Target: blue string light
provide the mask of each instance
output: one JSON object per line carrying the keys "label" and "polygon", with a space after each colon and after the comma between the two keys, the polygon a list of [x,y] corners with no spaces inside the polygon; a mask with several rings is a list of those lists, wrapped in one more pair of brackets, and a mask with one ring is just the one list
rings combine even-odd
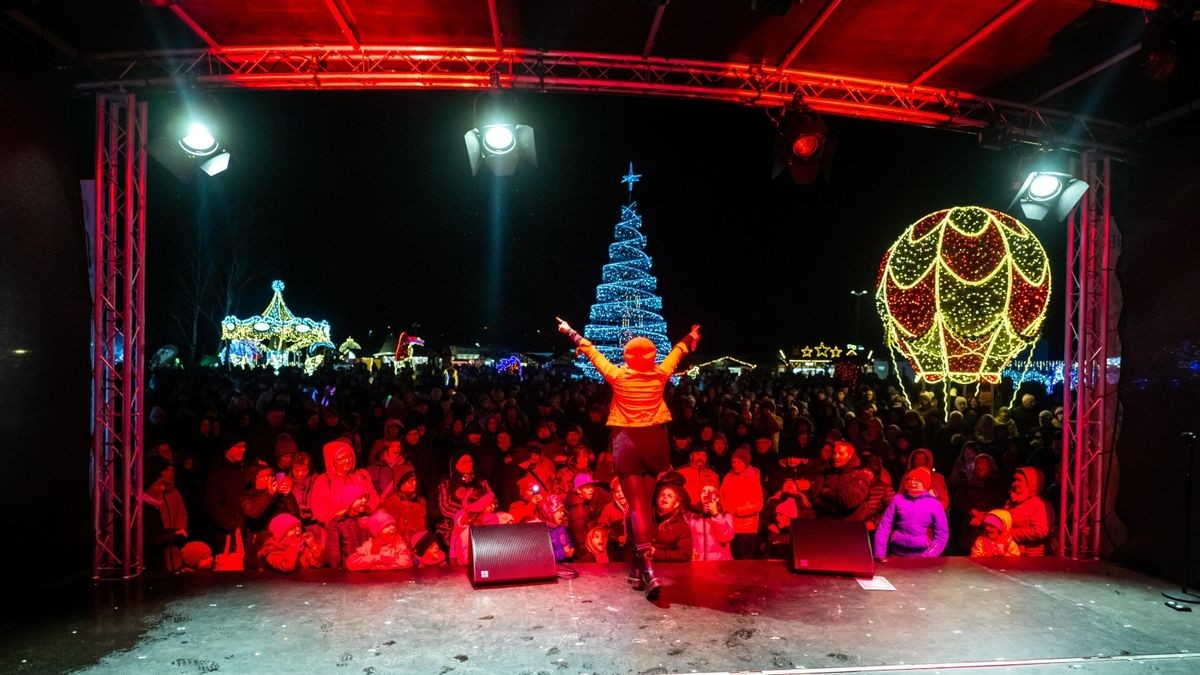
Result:
{"label": "blue string light", "polygon": [[[609,263],[603,266],[601,283],[596,288],[596,302],[592,305],[584,334],[608,360],[617,365],[623,364],[623,346],[634,337],[641,336],[650,339],[656,346],[660,362],[672,346],[667,337],[667,327],[662,315],[662,298],[656,294],[657,278],[650,273],[653,259],[645,253],[646,237],[641,231],[642,219],[632,198],[629,203],[621,207],[621,218],[614,228],[614,242],[608,246]],[[598,380],[603,378],[586,358],[580,357],[579,364],[586,377]],[[628,174],[620,182],[628,184],[631,198],[633,186],[642,176],[634,173],[631,161]]]}

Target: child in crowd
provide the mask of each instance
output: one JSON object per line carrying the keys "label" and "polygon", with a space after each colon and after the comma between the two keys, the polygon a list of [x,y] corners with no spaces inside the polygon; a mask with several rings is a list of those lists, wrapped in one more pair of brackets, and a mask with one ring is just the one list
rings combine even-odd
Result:
{"label": "child in crowd", "polygon": [[453,565],[467,565],[470,551],[470,528],[475,525],[489,525],[499,524],[499,519],[494,515],[495,503],[495,496],[491,491],[484,488],[472,488],[461,501],[462,507],[455,515],[454,524],[450,537],[450,560]]}
{"label": "child in crowd", "polygon": [[205,570],[211,570],[213,566],[213,553],[208,544],[200,541],[192,541],[185,544],[181,550],[182,565],[178,571],[182,573],[187,573]]}
{"label": "child in crowd", "polygon": [[610,562],[607,549],[608,545],[609,533],[606,528],[598,525],[589,529],[584,538],[584,546],[585,550],[578,559],[579,562],[596,562],[605,563]]}
{"label": "child in crowd", "polygon": [[694,559],[704,561],[733,560],[731,545],[734,537],[733,516],[722,508],[718,488],[713,485],[704,485],[699,491],[699,511],[688,518],[692,533],[692,540],[695,551]]}
{"label": "child in crowd", "polygon": [[380,508],[384,509],[395,519],[398,531],[403,537],[410,537],[413,533],[427,529],[427,503],[425,497],[420,494],[416,470],[410,469],[403,474],[396,483],[398,489],[383,499]]}
{"label": "child in crowd", "polygon": [[290,513],[280,513],[273,517],[269,525],[269,536],[262,544],[257,552],[262,566],[279,572],[293,572],[299,569],[314,568],[322,566],[324,562],[324,552],[312,533],[303,531],[301,521]]}
{"label": "child in crowd", "polygon": [[361,484],[352,483],[343,486],[338,498],[339,502],[350,505],[329,520],[326,529],[325,551],[331,568],[345,568],[346,561],[363,543],[367,539],[358,520],[370,513],[368,491]]}
{"label": "child in crowd", "polygon": [[1012,517],[1009,511],[1002,509],[993,509],[986,514],[983,521],[984,533],[976,538],[970,552],[970,557],[1020,556],[1021,552],[1019,547],[1012,537]]}
{"label": "child in crowd", "polygon": [[545,498],[539,506],[540,517],[546,524],[548,528],[556,562],[560,562],[574,558],[576,550],[567,529],[568,515],[561,499],[556,493]]}
{"label": "child in crowd", "polygon": [[411,540],[411,551],[414,558],[414,564],[419,567],[432,567],[446,564],[446,557],[439,544],[435,535],[427,530],[421,530],[413,534]]}
{"label": "child in crowd", "polygon": [[884,561],[890,553],[900,557],[937,557],[942,553],[949,539],[949,530],[945,511],[937,497],[930,492],[934,476],[927,466],[918,466],[907,473],[902,480],[903,491],[895,496],[884,513],[875,532],[874,546],[876,559]]}
{"label": "child in crowd", "polygon": [[395,570],[412,568],[413,564],[409,543],[405,538],[398,536],[396,523],[392,516],[381,508],[365,520],[371,536],[348,556],[345,563],[347,569],[353,571],[378,570]]}
{"label": "child in crowd", "polygon": [[697,553],[693,550],[692,529],[685,519],[687,493],[681,483],[664,482],[660,481],[657,488],[655,499],[657,521],[657,530],[653,542],[654,560],[666,562],[672,561],[677,562],[690,561],[696,558]]}

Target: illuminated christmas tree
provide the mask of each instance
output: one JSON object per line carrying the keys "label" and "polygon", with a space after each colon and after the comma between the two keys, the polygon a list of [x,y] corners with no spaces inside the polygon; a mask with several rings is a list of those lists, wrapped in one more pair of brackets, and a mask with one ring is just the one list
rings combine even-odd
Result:
{"label": "illuminated christmas tree", "polygon": [[[641,231],[642,219],[632,198],[633,186],[642,177],[634,173],[630,162],[629,173],[620,180],[629,188],[629,202],[621,207],[621,218],[614,228],[614,242],[609,245],[609,262],[603,268],[601,281],[596,290],[596,301],[592,306],[584,334],[613,364],[623,364],[623,346],[634,337],[641,336],[650,339],[658,349],[660,362],[672,346],[666,335],[667,327],[661,314],[662,298],[655,294],[657,281],[650,272],[652,260],[645,252],[646,238]],[[580,357],[580,366],[588,377],[601,380],[600,375],[585,357]]]}

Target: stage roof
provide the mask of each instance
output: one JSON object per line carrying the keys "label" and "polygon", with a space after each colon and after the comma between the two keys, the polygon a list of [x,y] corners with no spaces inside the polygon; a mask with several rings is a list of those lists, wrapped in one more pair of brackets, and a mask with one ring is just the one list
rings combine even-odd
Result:
{"label": "stage roof", "polygon": [[[902,92],[933,92],[943,97],[978,96],[1042,110],[1056,110],[1134,126],[1167,114],[1179,115],[1196,94],[1189,84],[1154,81],[1144,74],[1139,49],[1145,28],[1160,3],[1156,0],[855,0],[757,1],[758,6],[790,7],[783,16],[752,9],[752,0],[452,0],[282,0],[254,3],[231,0],[46,0],[18,4],[5,18],[11,30],[40,45],[55,60],[70,66],[79,83],[143,86],[188,76],[215,86],[288,88],[400,86],[479,87],[486,72],[517,60],[540,79],[541,88],[719,98],[696,93],[708,85],[655,90],[659,70],[640,72],[618,89],[593,85],[617,64],[646,63],[675,67],[720,64],[749,80],[764,79],[763,92],[772,92],[770,78],[780,73],[815,74],[831,80],[881,84]],[[439,72],[451,51],[478,59],[464,68],[474,79],[422,79],[421,64],[401,73],[393,64],[425,54],[427,71]],[[286,63],[297,78],[256,78],[266,63]],[[565,76],[553,70],[563,57],[592,60]],[[180,68],[180,61],[198,54],[218,57],[217,65],[205,60]],[[783,98],[752,100],[742,95],[723,99],[773,106]],[[330,63],[344,63],[343,69],[359,77],[338,80]],[[363,80],[382,69],[394,73],[389,80]],[[483,58],[487,54],[508,54],[508,60]],[[820,98],[802,87],[803,98]],[[157,72],[145,63],[158,59]],[[937,123],[919,118],[898,121]]]}

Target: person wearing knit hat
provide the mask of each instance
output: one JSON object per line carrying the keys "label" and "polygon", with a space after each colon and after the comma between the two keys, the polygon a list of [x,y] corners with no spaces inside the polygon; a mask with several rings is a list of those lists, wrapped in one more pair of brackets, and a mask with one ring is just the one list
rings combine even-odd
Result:
{"label": "person wearing knit hat", "polygon": [[895,495],[880,519],[874,535],[874,549],[876,560],[885,561],[889,554],[901,557],[936,557],[941,555],[949,539],[949,529],[945,511],[938,500],[929,492],[932,481],[932,473],[928,467],[921,466],[910,470],[901,481],[901,492]]}
{"label": "person wearing knit hat", "polygon": [[388,512],[395,519],[399,535],[409,537],[413,533],[426,528],[428,515],[426,498],[421,494],[417,473],[414,469],[408,469],[400,477],[397,482],[397,489],[380,503],[380,508]]}
{"label": "person wearing knit hat", "polygon": [[272,537],[279,539],[283,539],[288,536],[299,536],[301,524],[299,519],[289,513],[280,513],[273,517],[269,524],[268,529]]}
{"label": "person wearing knit hat", "polygon": [[420,567],[438,566],[446,563],[446,556],[433,533],[426,530],[421,530],[414,533],[411,538],[411,551],[416,558],[414,562]]}
{"label": "person wearing knit hat", "polygon": [[301,568],[313,568],[321,566],[324,561],[323,549],[311,532],[302,532],[301,520],[288,513],[280,513],[272,518],[268,527],[269,537],[263,542],[258,550],[257,555],[263,566],[279,572],[293,572]]}
{"label": "person wearing knit hat", "polygon": [[[605,508],[612,499],[605,484],[595,480],[590,473],[582,472],[575,475],[573,483],[574,489],[567,495],[565,501],[568,532],[572,541],[584,545],[588,540],[588,531],[597,524]],[[584,553],[585,546],[580,546],[580,555]]]}
{"label": "person wearing knit hat", "polygon": [[699,504],[701,490],[707,486],[719,487],[720,479],[718,474],[708,467],[708,451],[704,445],[697,445],[692,448],[688,464],[677,469],[678,473],[685,479],[684,487],[688,494],[689,500],[692,504]]}
{"label": "person wearing knit hat", "polygon": [[983,521],[984,533],[976,538],[970,552],[970,557],[1020,556],[1021,552],[1018,544],[1012,538],[1012,517],[1010,512],[1004,509],[993,509],[986,514]]}
{"label": "person wearing knit hat", "polygon": [[620,478],[630,508],[631,532],[636,549],[628,579],[634,590],[644,590],[648,599],[657,600],[663,584],[652,567],[655,532],[653,493],[657,475],[671,466],[667,427],[672,417],[663,398],[664,389],[685,355],[694,351],[700,338],[700,324],[693,325],[687,336],[673,347],[660,364],[656,364],[657,347],[650,339],[638,336],[628,341],[623,348],[624,365],[615,365],[589,341],[572,328],[566,321],[556,317],[558,330],[570,338],[579,353],[584,354],[612,388],[613,396],[607,425],[613,428],[611,442],[616,473]]}
{"label": "person wearing knit hat", "polygon": [[281,432],[276,438],[274,445],[274,460],[276,469],[280,471],[286,472],[290,470],[296,453],[298,452],[298,444],[288,432]]}
{"label": "person wearing knit hat", "polygon": [[752,461],[752,455],[748,447],[744,444],[742,444],[734,451],[731,458],[731,462],[736,461],[740,461],[744,464],[750,465]]}
{"label": "person wearing knit hat", "polygon": [[345,568],[352,571],[408,569],[413,566],[410,548],[407,538],[398,536],[395,520],[387,512],[381,509],[372,514],[364,520],[370,534],[369,538],[362,542],[355,551],[346,558]]}
{"label": "person wearing knit hat", "polygon": [[482,493],[492,491],[488,481],[477,473],[475,465],[475,458],[471,452],[460,450],[453,455],[449,463],[449,475],[438,484],[438,509],[440,517],[436,518],[436,532],[449,551],[452,533],[455,528],[457,515],[463,510],[464,499],[473,492]]}
{"label": "person wearing knit hat", "polygon": [[765,502],[760,473],[757,468],[751,466],[751,455],[747,446],[741,445],[733,454],[731,461],[731,470],[722,480],[719,495],[725,509],[733,515],[734,539],[731,546],[734,559],[752,559],[757,557],[758,532],[760,524],[759,517]]}
{"label": "person wearing knit hat", "polygon": [[206,543],[199,541],[191,541],[184,545],[181,552],[183,566],[179,572],[191,572],[201,570],[212,570],[213,556],[212,550]]}
{"label": "person wearing knit hat", "polygon": [[179,572],[183,565],[180,548],[188,538],[189,516],[182,494],[175,487],[175,467],[170,461],[160,455],[151,455],[144,458],[142,479],[144,484],[142,496],[145,551],[144,561],[149,571]]}

